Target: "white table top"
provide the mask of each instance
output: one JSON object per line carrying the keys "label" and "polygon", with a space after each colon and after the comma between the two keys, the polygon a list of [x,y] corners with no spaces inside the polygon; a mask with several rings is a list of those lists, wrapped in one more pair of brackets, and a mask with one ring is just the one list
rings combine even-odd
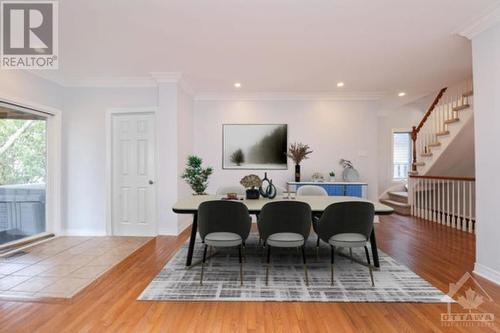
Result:
{"label": "white table top", "polygon": [[368,184],[364,182],[354,182],[336,181],[332,182],[328,181],[319,182],[309,181],[303,181],[299,182],[289,181],[291,182],[287,182],[287,184],[292,185],[317,185],[319,186],[323,184],[343,185],[358,185],[367,186]]}
{"label": "white table top", "polygon": [[[286,200],[306,202],[310,205],[313,212],[323,212],[330,204],[339,202],[352,201],[356,201],[371,202],[375,207],[375,213],[379,215],[391,214],[394,210],[390,206],[356,197],[342,196],[298,196],[294,199],[284,199],[278,195],[275,199],[265,199],[263,198],[251,200],[238,200],[246,205],[250,213],[260,212],[262,208],[266,203],[276,201]],[[179,200],[172,208],[174,212],[182,214],[190,214],[195,213],[202,202],[221,199],[224,196],[218,195],[195,195]]]}

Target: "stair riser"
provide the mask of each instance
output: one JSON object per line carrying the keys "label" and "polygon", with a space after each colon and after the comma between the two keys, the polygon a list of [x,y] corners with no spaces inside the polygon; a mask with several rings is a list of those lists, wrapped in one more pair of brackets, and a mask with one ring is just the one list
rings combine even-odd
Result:
{"label": "stair riser", "polygon": [[396,195],[389,193],[389,199],[395,201],[407,204],[408,203],[408,199],[407,197],[403,197],[398,195]]}

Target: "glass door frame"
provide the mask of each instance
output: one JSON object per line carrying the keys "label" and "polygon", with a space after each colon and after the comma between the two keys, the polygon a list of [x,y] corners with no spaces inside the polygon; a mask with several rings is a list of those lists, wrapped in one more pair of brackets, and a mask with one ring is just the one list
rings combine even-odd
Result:
{"label": "glass door frame", "polygon": [[1,245],[0,248],[14,246],[18,243],[28,242],[32,239],[36,239],[50,234],[59,235],[63,233],[61,214],[62,209],[61,198],[61,182],[62,176],[61,159],[62,125],[61,118],[62,112],[55,108],[10,98],[0,95],[0,103],[5,104],[5,106],[19,111],[40,115],[46,117],[46,147],[46,206],[45,213],[46,221],[45,232]]}

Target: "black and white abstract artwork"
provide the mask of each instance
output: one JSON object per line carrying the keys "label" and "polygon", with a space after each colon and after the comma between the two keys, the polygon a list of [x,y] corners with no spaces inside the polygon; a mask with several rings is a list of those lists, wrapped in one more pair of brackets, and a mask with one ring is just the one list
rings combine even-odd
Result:
{"label": "black and white abstract artwork", "polygon": [[223,127],[223,169],[287,169],[287,158],[286,154],[287,146],[287,124],[225,124]]}

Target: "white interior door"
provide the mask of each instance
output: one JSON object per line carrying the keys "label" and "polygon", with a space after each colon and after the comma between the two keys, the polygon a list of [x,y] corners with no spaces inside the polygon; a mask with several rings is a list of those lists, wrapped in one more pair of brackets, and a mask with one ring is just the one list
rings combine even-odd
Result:
{"label": "white interior door", "polygon": [[116,114],[112,116],[112,206],[113,235],[152,236],[157,234],[156,219],[155,174],[155,128],[154,113],[143,113],[139,114]]}

